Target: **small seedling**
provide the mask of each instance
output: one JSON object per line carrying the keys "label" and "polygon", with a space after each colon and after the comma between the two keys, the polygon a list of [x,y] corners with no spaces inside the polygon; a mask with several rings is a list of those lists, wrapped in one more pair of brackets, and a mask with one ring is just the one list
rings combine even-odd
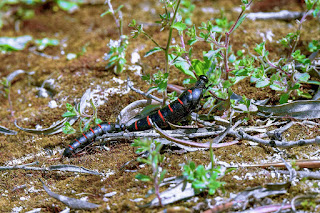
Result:
{"label": "small seedling", "polygon": [[63,133],[68,134],[73,134],[79,132],[84,132],[88,131],[92,123],[92,122],[96,125],[102,122],[102,120],[97,117],[97,110],[91,99],[90,102],[90,103],[93,109],[93,115],[90,116],[90,115],[81,114],[79,110],[75,110],[77,109],[72,105],[68,103],[66,104],[67,112],[66,112],[61,116],[64,117],[80,117],[79,130],[80,131],[78,131],[71,126],[69,122],[65,122],[65,125],[62,130],[63,130]]}
{"label": "small seedling", "polygon": [[108,63],[106,67],[104,68],[107,70],[113,68],[113,70],[115,74],[119,74],[123,72],[124,68],[124,66],[127,62],[125,58],[126,54],[126,51],[129,44],[129,40],[128,36],[123,34],[123,19],[121,9],[124,5],[120,5],[115,11],[113,8],[111,2],[111,0],[107,0],[105,4],[108,4],[109,9],[105,12],[101,14],[101,17],[106,16],[104,15],[110,14],[112,15],[119,31],[119,38],[118,40],[114,40],[110,39],[108,46],[111,50],[109,52],[105,54],[104,59]]}
{"label": "small seedling", "polygon": [[200,165],[196,166],[194,162],[190,161],[189,164],[184,165],[183,170],[183,175],[186,180],[187,181],[191,183],[194,190],[196,194],[198,194],[202,192],[208,190],[209,195],[213,195],[216,191],[217,189],[221,188],[223,189],[224,182],[219,181],[220,168],[218,167],[214,169],[205,169],[203,165]]}
{"label": "small seedling", "polygon": [[149,182],[149,181],[153,182],[153,188],[149,191],[147,195],[150,196],[151,194],[155,194],[159,200],[160,205],[162,206],[161,200],[159,192],[160,184],[163,180],[167,171],[168,170],[162,169],[161,165],[164,159],[164,156],[160,154],[160,151],[162,147],[162,144],[156,141],[149,139],[142,139],[138,138],[140,139],[135,139],[133,144],[131,145],[134,147],[138,147],[136,153],[139,154],[144,152],[148,153],[148,157],[146,158],[140,158],[140,156],[137,160],[150,166],[151,166],[152,170],[152,174],[150,175],[136,174],[135,178],[141,181]]}

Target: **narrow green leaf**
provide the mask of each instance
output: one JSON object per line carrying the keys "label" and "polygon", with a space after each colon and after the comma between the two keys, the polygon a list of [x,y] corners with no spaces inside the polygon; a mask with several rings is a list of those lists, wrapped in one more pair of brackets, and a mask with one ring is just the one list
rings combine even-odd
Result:
{"label": "narrow green leaf", "polygon": [[144,56],[145,57],[147,57],[155,53],[164,50],[162,48],[158,47],[154,47],[154,48],[148,51]]}
{"label": "narrow green leaf", "polygon": [[185,23],[181,22],[176,22],[170,27],[177,29],[178,31],[182,31],[186,29],[187,27]]}
{"label": "narrow green leaf", "polygon": [[77,3],[69,1],[63,0],[57,0],[57,3],[59,7],[63,10],[70,12],[71,12],[79,8]]}
{"label": "narrow green leaf", "polygon": [[270,81],[267,79],[260,79],[262,80],[259,79],[256,83],[256,87],[258,88],[262,88],[267,86],[268,84],[269,86]]}
{"label": "narrow green leaf", "polygon": [[320,82],[318,81],[308,80],[310,81],[305,82],[309,84],[319,85],[320,87]]}
{"label": "narrow green leaf", "polygon": [[61,116],[64,117],[73,117],[77,115],[75,112],[68,112],[70,111],[66,112]]}
{"label": "narrow green leaf", "polygon": [[108,14],[111,14],[111,12],[112,11],[108,10],[106,11],[99,16],[102,17]]}
{"label": "narrow green leaf", "polygon": [[236,30],[245,19],[247,15],[248,14],[244,14],[238,21],[236,25],[233,30],[234,32]]}
{"label": "narrow green leaf", "polygon": [[140,173],[136,175],[135,178],[141,181],[147,182],[152,180],[152,178],[146,175],[140,174]]}
{"label": "narrow green leaf", "polygon": [[160,180],[159,178],[160,184],[162,182],[164,178],[166,173],[167,173],[167,170],[165,169],[161,171],[163,172],[160,173]]}
{"label": "narrow green leaf", "polygon": [[281,94],[279,102],[281,103],[279,104],[283,104],[288,102],[289,97],[289,93],[283,93],[285,94]]}

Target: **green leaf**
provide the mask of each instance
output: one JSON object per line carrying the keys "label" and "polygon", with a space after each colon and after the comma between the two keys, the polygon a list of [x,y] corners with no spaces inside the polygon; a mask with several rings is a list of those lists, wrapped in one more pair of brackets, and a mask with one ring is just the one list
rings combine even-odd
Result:
{"label": "green leaf", "polygon": [[181,22],[176,22],[170,27],[177,29],[178,31],[182,31],[186,29],[187,27],[185,23]]}
{"label": "green leaf", "polygon": [[234,54],[232,54],[228,57],[230,58],[228,59],[230,63],[231,63],[235,62],[236,58]]}
{"label": "green leaf", "polygon": [[108,14],[111,14],[111,12],[112,11],[108,10],[106,11],[99,16],[102,17]]}
{"label": "green leaf", "polygon": [[290,93],[285,93],[281,94],[279,102],[281,103],[279,104],[282,104],[287,103],[290,95],[288,94]]}
{"label": "green leaf", "polygon": [[96,123],[94,124],[98,124],[102,123],[102,120],[98,118],[95,118],[94,122]]}
{"label": "green leaf", "polygon": [[45,38],[41,39],[36,39],[35,42],[38,47],[38,50],[42,51],[43,50],[47,47],[50,46],[55,46],[59,45],[59,40],[55,39]]}
{"label": "green leaf", "polygon": [[307,82],[309,80],[310,76],[308,73],[302,73],[298,72],[294,74],[294,77],[301,82]]}
{"label": "green leaf", "polygon": [[215,188],[210,188],[209,191],[210,196],[211,195],[215,194],[216,190]]}
{"label": "green leaf", "polygon": [[206,67],[206,63],[197,59],[193,59],[191,62],[192,66],[197,74],[198,76],[203,75],[205,75],[206,70],[208,70],[208,67]]}
{"label": "green leaf", "polygon": [[140,173],[136,175],[135,178],[141,181],[148,182],[148,181],[152,181],[152,178],[146,175],[140,174]]}
{"label": "green leaf", "polygon": [[120,5],[115,11],[115,13],[119,12],[124,6],[125,5]]}
{"label": "green leaf", "polygon": [[309,84],[319,85],[320,87],[320,82],[318,81],[316,81],[310,80],[306,82]]}
{"label": "green leaf", "polygon": [[33,39],[32,36],[26,35],[25,36],[15,37],[0,37],[0,51],[5,52],[15,51],[22,50],[26,47],[27,43],[31,41]]}
{"label": "green leaf", "polygon": [[154,47],[154,48],[148,51],[144,56],[145,57],[147,57],[155,53],[164,50],[162,48],[158,47]]}
{"label": "green leaf", "polygon": [[269,85],[270,83],[271,82],[267,79],[259,79],[256,83],[256,87],[259,88],[265,87]]}
{"label": "green leaf", "polygon": [[[194,72],[190,71],[190,66],[187,62],[186,60],[181,57],[177,57],[172,63],[174,64],[174,66],[185,74],[190,76],[194,78],[195,80],[196,78],[193,73]],[[175,55],[171,54],[169,56],[169,60],[173,60],[175,57]]]}
{"label": "green leaf", "polygon": [[62,129],[63,133],[68,134],[74,134],[76,131],[74,128],[73,129],[69,122],[65,122],[64,127]]}
{"label": "green leaf", "polygon": [[195,189],[202,189],[207,188],[205,183],[199,180],[194,180],[192,183],[192,187]]}
{"label": "green leaf", "polygon": [[73,112],[68,112],[70,111],[66,112],[61,116],[64,117],[72,117],[77,116],[77,114]]}
{"label": "green leaf", "polygon": [[66,104],[66,109],[71,112],[72,110],[73,112],[74,108],[71,104],[67,103]]}
{"label": "green leaf", "polygon": [[206,178],[206,171],[203,165],[199,165],[196,169],[195,172],[196,178],[200,179],[205,178]]}
{"label": "green leaf", "polygon": [[191,170],[195,170],[196,166],[194,162],[192,160],[189,164],[189,165],[191,169]]}
{"label": "green leaf", "polygon": [[188,39],[187,44],[191,46],[192,45],[198,41],[198,39],[194,38],[193,38],[189,40]]}
{"label": "green leaf", "polygon": [[164,178],[166,173],[167,173],[167,170],[165,169],[163,170],[162,171],[160,174],[159,182],[162,182]]}
{"label": "green leaf", "polygon": [[236,30],[245,19],[247,15],[248,14],[244,14],[244,15],[240,17],[240,18],[236,24],[236,25],[233,30],[232,32]]}
{"label": "green leaf", "polygon": [[228,88],[232,86],[232,83],[228,80],[227,80],[222,83],[223,87],[224,88]]}
{"label": "green leaf", "polygon": [[59,7],[63,10],[70,12],[71,12],[79,8],[77,3],[75,2],[68,1],[64,0],[57,0],[57,3]]}

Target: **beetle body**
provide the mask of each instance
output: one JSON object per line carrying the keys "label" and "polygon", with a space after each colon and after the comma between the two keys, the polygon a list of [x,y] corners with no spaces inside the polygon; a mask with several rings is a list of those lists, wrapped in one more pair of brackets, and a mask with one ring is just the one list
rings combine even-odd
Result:
{"label": "beetle body", "polygon": [[121,124],[106,122],[99,124],[95,127],[90,129],[90,131],[84,133],[69,144],[67,148],[66,147],[63,154],[65,157],[69,157],[76,153],[81,149],[90,144],[96,137],[106,133],[120,132],[125,130],[132,131],[141,131],[146,130],[152,128],[151,124],[148,119],[149,118],[161,128],[165,128],[168,127],[168,122],[175,124],[182,120],[189,115],[192,111],[196,109],[202,97],[203,90],[205,89],[205,85],[208,81],[206,76],[202,75],[197,82],[194,87],[189,89],[185,91],[173,102],[153,113],[142,118],[127,126],[123,124]]}

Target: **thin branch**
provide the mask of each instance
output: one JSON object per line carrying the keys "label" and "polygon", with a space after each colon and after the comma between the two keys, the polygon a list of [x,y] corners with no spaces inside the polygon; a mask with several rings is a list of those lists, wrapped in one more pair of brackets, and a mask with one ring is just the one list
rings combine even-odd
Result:
{"label": "thin branch", "polygon": [[87,169],[83,167],[79,167],[72,165],[54,165],[47,167],[33,167],[29,165],[39,164],[38,162],[34,162],[30,164],[19,165],[13,166],[0,166],[0,171],[9,170],[16,170],[20,169],[24,170],[43,171],[41,172],[48,171],[59,171],[74,172],[90,174],[95,175],[101,175],[103,174],[92,170]]}
{"label": "thin branch", "polygon": [[128,78],[127,77],[127,81],[129,88],[137,93],[142,95],[148,98],[154,99],[155,100],[159,102],[159,103],[163,103],[161,102],[164,101],[159,98],[153,95],[149,94],[146,93],[140,90],[133,87],[133,82]]}
{"label": "thin branch", "polygon": [[320,136],[316,136],[315,138],[311,139],[300,139],[302,140],[284,142],[276,140],[264,140],[254,136],[252,136],[248,134],[241,130],[237,131],[232,131],[231,129],[230,133],[231,135],[236,136],[242,140],[247,140],[259,143],[265,145],[273,147],[285,147],[287,148],[291,147],[307,145],[314,144],[320,144]]}

